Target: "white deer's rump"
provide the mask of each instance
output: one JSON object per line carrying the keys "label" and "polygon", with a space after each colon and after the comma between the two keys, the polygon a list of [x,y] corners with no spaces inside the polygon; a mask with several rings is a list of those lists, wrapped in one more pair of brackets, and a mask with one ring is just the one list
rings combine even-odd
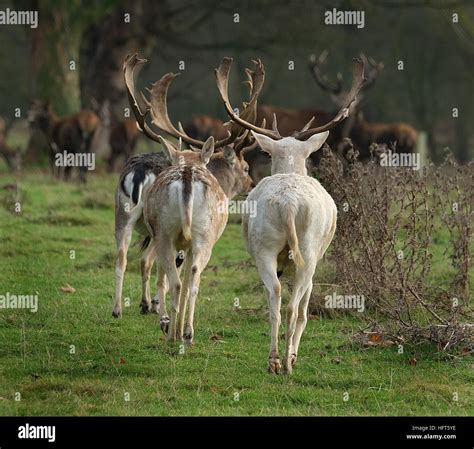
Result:
{"label": "white deer's rump", "polygon": [[247,201],[256,201],[257,207],[257,213],[255,217],[244,216],[244,237],[250,254],[255,258],[256,254],[263,249],[278,249],[282,251],[287,245],[291,253],[289,259],[301,268],[314,259],[319,260],[330,243],[331,231],[337,211],[334,201],[317,180],[307,176],[291,174],[279,174],[263,179],[248,196]]}

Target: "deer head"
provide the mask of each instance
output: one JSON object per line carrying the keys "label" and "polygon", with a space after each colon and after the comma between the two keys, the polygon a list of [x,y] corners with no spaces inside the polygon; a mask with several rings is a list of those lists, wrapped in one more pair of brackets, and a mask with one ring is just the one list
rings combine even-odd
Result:
{"label": "deer head", "polygon": [[44,101],[39,99],[33,99],[27,114],[27,119],[29,124],[31,128],[40,130],[46,133],[48,132],[52,120],[53,114],[52,107],[48,101]]}
{"label": "deer head", "polygon": [[[329,93],[332,100],[339,108],[345,103],[347,98],[351,93],[343,88],[343,79],[342,75],[339,71],[336,76],[336,81],[333,83],[329,81],[327,75],[323,75],[323,68],[326,63],[329,52],[326,48],[317,58],[314,54],[310,56],[309,68],[315,81],[321,89]],[[369,88],[373,86],[377,78],[383,69],[383,63],[378,63],[372,58],[361,53],[360,58],[366,70],[366,80],[356,100],[352,102],[350,112],[351,116],[363,98],[364,94]]]}

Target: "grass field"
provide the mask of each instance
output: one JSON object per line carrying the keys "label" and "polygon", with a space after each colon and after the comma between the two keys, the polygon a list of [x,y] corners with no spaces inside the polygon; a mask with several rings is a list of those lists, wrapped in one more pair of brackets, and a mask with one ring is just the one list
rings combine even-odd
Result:
{"label": "grass field", "polygon": [[[158,315],[139,315],[140,281],[137,247],[131,248],[123,295],[130,298],[130,307],[125,307],[122,319],[116,320],[111,316],[114,279],[115,243],[113,233],[113,204],[116,175],[92,175],[86,187],[53,181],[45,172],[29,170],[22,178],[22,211],[19,216],[12,213],[12,193],[2,187],[14,180],[4,172],[0,174],[0,294],[39,294],[38,312],[0,309],[0,415],[387,415],[474,415],[474,361],[468,357],[448,363],[428,346],[406,347],[403,354],[398,354],[397,347],[363,349],[351,343],[348,335],[362,324],[354,317],[311,319],[303,337],[297,366],[292,377],[269,375],[266,370],[269,340],[265,296],[259,278],[244,248],[239,224],[230,224],[214,250],[210,265],[204,273],[196,313],[195,344],[183,352],[178,344],[168,344],[160,331]],[[67,283],[77,290],[73,294],[59,291]],[[442,248],[435,255],[438,266],[443,266]],[[417,361],[416,366],[406,363],[413,351]],[[240,310],[234,307],[235,298],[239,298]],[[321,275],[317,270],[317,282],[325,282]]]}

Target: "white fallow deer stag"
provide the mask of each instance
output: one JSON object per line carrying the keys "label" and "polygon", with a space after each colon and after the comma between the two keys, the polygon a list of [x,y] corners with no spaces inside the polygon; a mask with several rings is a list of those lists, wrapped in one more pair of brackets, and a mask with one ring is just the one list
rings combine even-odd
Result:
{"label": "white fallow deer stag", "polygon": [[[170,83],[176,75],[166,74],[153,88],[153,102],[145,101],[145,108],[140,107],[136,99],[134,82],[135,70],[146,62],[135,54],[127,57],[124,63],[124,77],[130,104],[140,130],[150,139],[163,145],[165,152],[136,155],[130,158],[122,172],[116,189],[115,212],[115,233],[118,249],[118,256],[116,264],[116,283],[113,316],[120,317],[122,312],[122,300],[123,280],[127,262],[127,254],[134,228],[137,224],[142,233],[148,234],[144,222],[143,215],[144,199],[151,185],[173,162],[172,155],[177,156],[182,165],[202,165],[201,153],[191,151],[179,151],[155,133],[146,121],[147,115],[151,115],[154,123],[169,134],[197,148],[204,148],[205,142],[193,139],[184,133],[180,125],[178,130],[172,125],[167,112],[166,93]],[[248,192],[252,184],[248,165],[243,158],[246,142],[246,133],[238,135],[242,128],[232,127],[228,137],[214,144],[214,148],[223,147],[223,151],[212,154],[207,167],[218,182],[227,198],[231,199],[238,194]],[[142,284],[142,299],[140,305],[143,314],[151,311],[160,314],[160,321],[162,329],[167,332],[169,320],[164,300],[167,289],[167,281],[163,274],[162,268],[158,267],[157,296],[151,301],[149,282],[153,262],[156,256],[155,245],[148,245],[145,238],[145,251],[141,262]],[[262,68],[257,63],[255,71],[247,69],[248,84],[250,89],[251,99],[247,106],[254,109],[259,87],[252,82]],[[250,121],[254,120],[256,113],[251,114],[251,109],[246,110],[245,115]],[[183,253],[179,253],[176,262],[178,268],[183,262]]]}
{"label": "white fallow deer stag", "polygon": [[246,122],[234,112],[228,97],[228,80],[231,62],[225,58],[216,72],[218,87],[227,112],[232,121],[251,131],[262,150],[270,154],[272,161],[271,176],[263,179],[249,194],[247,201],[257,203],[257,216],[243,216],[243,235],[248,250],[255,261],[257,269],[268,293],[271,328],[271,342],[268,368],[271,373],[279,373],[281,369],[278,347],[281,301],[281,286],[278,275],[283,271],[291,273],[291,295],[286,310],[286,347],[283,363],[283,372],[290,374],[296,361],[300,339],[307,322],[307,309],[313,283],[312,279],[318,262],[322,257],[330,244],[336,230],[337,208],[332,198],[317,180],[307,175],[306,159],[323,145],[329,134],[329,130],[347,117],[350,106],[364,83],[364,64],[356,58],[353,64],[353,85],[344,105],[334,118],[322,126],[311,128],[312,120],[299,132],[294,132],[293,137],[281,137],[274,117],[272,129],[265,129]]}

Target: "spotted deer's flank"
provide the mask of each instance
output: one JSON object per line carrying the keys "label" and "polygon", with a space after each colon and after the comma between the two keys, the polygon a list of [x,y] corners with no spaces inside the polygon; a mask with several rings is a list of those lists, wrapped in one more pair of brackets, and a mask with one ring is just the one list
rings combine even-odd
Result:
{"label": "spotted deer's flank", "polygon": [[[146,194],[144,209],[144,219],[155,246],[158,282],[158,286],[163,286],[167,276],[172,299],[171,315],[167,335],[168,340],[174,341],[181,338],[187,343],[191,343],[194,335],[194,314],[195,304],[199,289],[201,273],[208,263],[214,245],[221,235],[227,222],[227,210],[220,207],[226,200],[225,194],[216,179],[206,167],[214,150],[214,140],[211,136],[203,146],[200,160],[196,160],[191,164],[183,159],[181,153],[176,150],[163,139],[164,147],[172,164],[171,168],[165,169]],[[177,251],[184,254],[184,275],[182,283],[175,261]],[[165,304],[165,289],[159,287],[157,297],[160,308]],[[187,317],[185,326],[185,315],[187,310]]]}
{"label": "spotted deer's flank", "polygon": [[281,286],[278,275],[283,271],[290,275],[292,287],[286,315],[286,348],[283,363],[283,371],[290,374],[296,361],[301,336],[307,322],[307,309],[313,283],[312,279],[318,262],[324,254],[333,238],[336,229],[337,209],[334,201],[317,180],[307,175],[306,159],[323,145],[329,134],[329,130],[347,117],[348,109],[363,84],[363,63],[358,60],[354,60],[352,89],[343,107],[330,122],[317,128],[310,128],[312,120],[299,132],[295,132],[292,137],[281,138],[275,118],[271,130],[250,124],[236,114],[229,101],[227,89],[231,61],[224,59],[216,73],[219,90],[227,112],[232,120],[251,130],[261,149],[269,154],[272,160],[271,176],[261,180],[246,199],[257,204],[257,214],[243,216],[243,235],[248,250],[255,262],[259,273],[267,291],[270,310],[271,338],[268,368],[270,372],[277,373],[281,370],[278,347],[281,300]]}

